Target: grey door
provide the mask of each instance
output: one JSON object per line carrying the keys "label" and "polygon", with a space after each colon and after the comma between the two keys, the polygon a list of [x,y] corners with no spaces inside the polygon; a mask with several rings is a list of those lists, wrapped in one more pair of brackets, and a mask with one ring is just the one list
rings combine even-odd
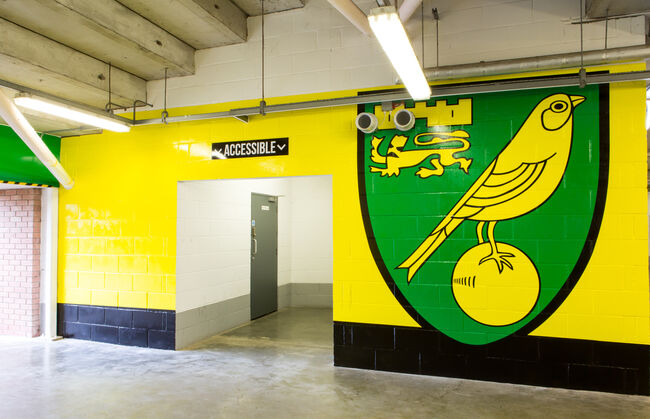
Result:
{"label": "grey door", "polygon": [[251,291],[250,295],[251,301],[251,320],[260,317],[277,310],[277,252],[278,216],[277,197],[253,193],[251,197]]}

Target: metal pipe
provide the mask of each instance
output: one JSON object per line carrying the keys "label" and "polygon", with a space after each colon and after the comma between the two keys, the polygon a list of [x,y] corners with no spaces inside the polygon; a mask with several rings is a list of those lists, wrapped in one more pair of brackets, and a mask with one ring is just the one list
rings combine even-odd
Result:
{"label": "metal pipe", "polygon": [[[432,97],[452,96],[470,94],[556,87],[579,86],[581,81],[578,73],[573,74],[551,77],[473,83],[460,85],[440,85],[432,87]],[[286,112],[300,110],[373,103],[409,100],[411,97],[405,89],[395,89],[390,91],[337,98],[280,104],[266,106],[265,113]],[[257,115],[261,112],[259,107],[232,109],[228,111],[201,114],[187,115],[169,117],[167,122],[181,122]],[[602,84],[618,82],[645,80],[650,80],[650,71],[635,71],[622,73],[600,74],[586,74],[586,84]],[[160,124],[160,118],[138,120],[135,125],[145,125]]]}
{"label": "metal pipe", "polygon": [[0,115],[7,123],[19,136],[43,164],[55,177],[65,189],[70,189],[74,185],[74,181],[61,165],[61,164],[18,109],[14,103],[0,90]]}
{"label": "metal pipe", "polygon": [[370,35],[371,31],[366,14],[351,0],[329,0],[327,1],[345,17],[359,30],[366,35]]}
{"label": "metal pipe", "polygon": [[[544,70],[578,67],[581,65],[581,53],[558,54],[516,59],[438,67],[425,69],[425,75],[429,81],[486,76],[521,73]],[[603,50],[585,51],[583,57],[584,65],[596,65],[627,61],[638,61],[650,58],[650,46],[634,46]]]}
{"label": "metal pipe", "polygon": [[399,8],[398,12],[401,22],[407,22],[421,4],[423,0],[404,0]]}
{"label": "metal pipe", "polygon": [[[583,19],[583,23],[587,24],[588,23],[593,23],[602,21],[634,17],[643,16],[650,14],[650,9],[637,12],[620,14],[614,15],[609,15],[607,12],[607,15],[603,17],[598,17]],[[569,24],[580,24],[580,18],[569,19]]]}
{"label": "metal pipe", "polygon": [[[522,58],[511,60],[493,61],[429,68],[424,69],[424,73],[428,80],[445,80],[471,77],[492,76],[504,74],[524,73],[534,71],[579,67],[581,62],[581,53],[564,54],[544,55],[536,57]],[[583,58],[585,65],[595,65],[626,61],[640,61],[650,58],[650,46],[640,46],[606,49],[608,50],[585,51]]]}

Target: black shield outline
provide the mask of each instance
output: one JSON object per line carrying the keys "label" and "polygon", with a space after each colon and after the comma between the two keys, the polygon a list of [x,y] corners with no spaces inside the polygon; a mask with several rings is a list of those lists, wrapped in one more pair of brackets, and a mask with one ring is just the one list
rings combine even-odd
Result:
{"label": "black shield outline", "polygon": [[[608,84],[600,84],[599,89],[599,170],[597,192],[592,221],[581,252],[575,265],[564,284],[553,298],[538,315],[516,331],[492,342],[500,341],[511,336],[526,336],[546,321],[560,306],[572,291],[586,268],[593,252],[602,222],[607,194],[610,150],[609,120],[610,116],[609,112],[610,92]],[[417,311],[406,299],[393,279],[381,256],[371,224],[366,194],[365,167],[364,155],[365,151],[365,134],[357,129],[357,163],[359,196],[363,222],[369,246],[376,264],[385,282],[399,303],[416,322],[424,329],[440,331],[419,315]],[[365,111],[363,103],[357,106],[357,114]],[[527,80],[536,80],[548,77],[532,77]],[[363,92],[366,94],[375,92]],[[516,79],[519,81],[527,79]]]}

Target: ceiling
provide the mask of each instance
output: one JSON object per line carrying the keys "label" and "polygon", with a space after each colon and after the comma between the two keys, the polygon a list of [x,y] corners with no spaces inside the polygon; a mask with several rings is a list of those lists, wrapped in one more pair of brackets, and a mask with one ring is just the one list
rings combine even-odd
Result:
{"label": "ceiling", "polygon": [[[246,42],[247,38],[247,17],[261,15],[261,0],[0,0],[0,81],[1,89],[11,97],[23,89],[11,88],[10,83],[100,109],[105,109],[109,101],[109,84],[112,107],[132,107],[135,101],[146,101],[146,81],[164,79],[166,68],[169,77],[186,76],[195,73],[194,57],[196,50]],[[585,17],[595,19],[606,16],[650,12],[650,0],[585,0]],[[37,130],[63,136],[93,132],[95,128],[86,128],[32,112],[26,112],[27,117]],[[304,0],[264,0],[266,14],[304,7]]]}
{"label": "ceiling", "polygon": [[[247,38],[247,17],[261,14],[260,0],[0,0],[0,80],[33,89],[100,109],[104,109],[109,101],[109,82],[113,107],[131,107],[136,100],[146,101],[146,81],[164,78],[166,68],[170,77],[190,75],[195,73],[194,56],[196,50],[246,42]],[[25,113],[38,131],[65,134],[71,129],[80,132],[77,124],[71,124],[33,113]],[[265,0],[265,14],[303,7],[305,0]],[[3,91],[13,97],[18,90],[2,87]]]}

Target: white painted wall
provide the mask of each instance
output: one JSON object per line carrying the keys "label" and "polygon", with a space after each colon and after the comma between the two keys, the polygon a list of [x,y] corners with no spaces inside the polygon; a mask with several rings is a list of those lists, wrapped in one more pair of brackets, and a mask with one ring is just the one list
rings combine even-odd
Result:
{"label": "white painted wall", "polygon": [[[266,97],[377,87],[394,84],[395,73],[375,39],[362,34],[325,0],[307,0],[304,8],[265,16],[266,68]],[[580,51],[580,25],[569,24],[569,19],[579,17],[579,2],[572,0],[425,0],[424,44],[425,48],[424,68],[436,66],[436,47],[435,24],[431,16],[431,7],[437,7],[440,14],[439,31],[440,65],[447,65]],[[248,21],[249,39],[246,43],[203,50],[196,52],[196,75],[169,79],[168,84],[168,108],[261,98],[261,17],[250,17]],[[645,44],[645,17],[616,19],[608,23],[608,48]],[[584,50],[604,49],[605,22],[584,25]],[[407,26],[417,55],[421,56],[421,24],[418,10]],[[148,99],[158,110],[163,105],[163,81],[148,82]],[[374,0],[356,0],[356,4],[366,13],[377,4]]]}
{"label": "white painted wall", "polygon": [[314,283],[331,284],[333,280],[332,266],[333,254],[333,243],[332,238],[333,226],[331,180],[331,176],[312,176],[310,177],[301,177],[289,178],[290,191],[288,195],[291,217],[289,228],[290,232],[290,244],[291,248],[289,261],[290,267],[290,283]]}
{"label": "white painted wall", "polygon": [[252,192],[278,196],[279,227],[278,236],[278,284],[283,285],[291,282],[332,283],[332,197],[330,176],[305,177],[178,182],[177,264],[177,286],[176,291],[177,311],[181,312],[230,299],[250,293],[250,209]]}

